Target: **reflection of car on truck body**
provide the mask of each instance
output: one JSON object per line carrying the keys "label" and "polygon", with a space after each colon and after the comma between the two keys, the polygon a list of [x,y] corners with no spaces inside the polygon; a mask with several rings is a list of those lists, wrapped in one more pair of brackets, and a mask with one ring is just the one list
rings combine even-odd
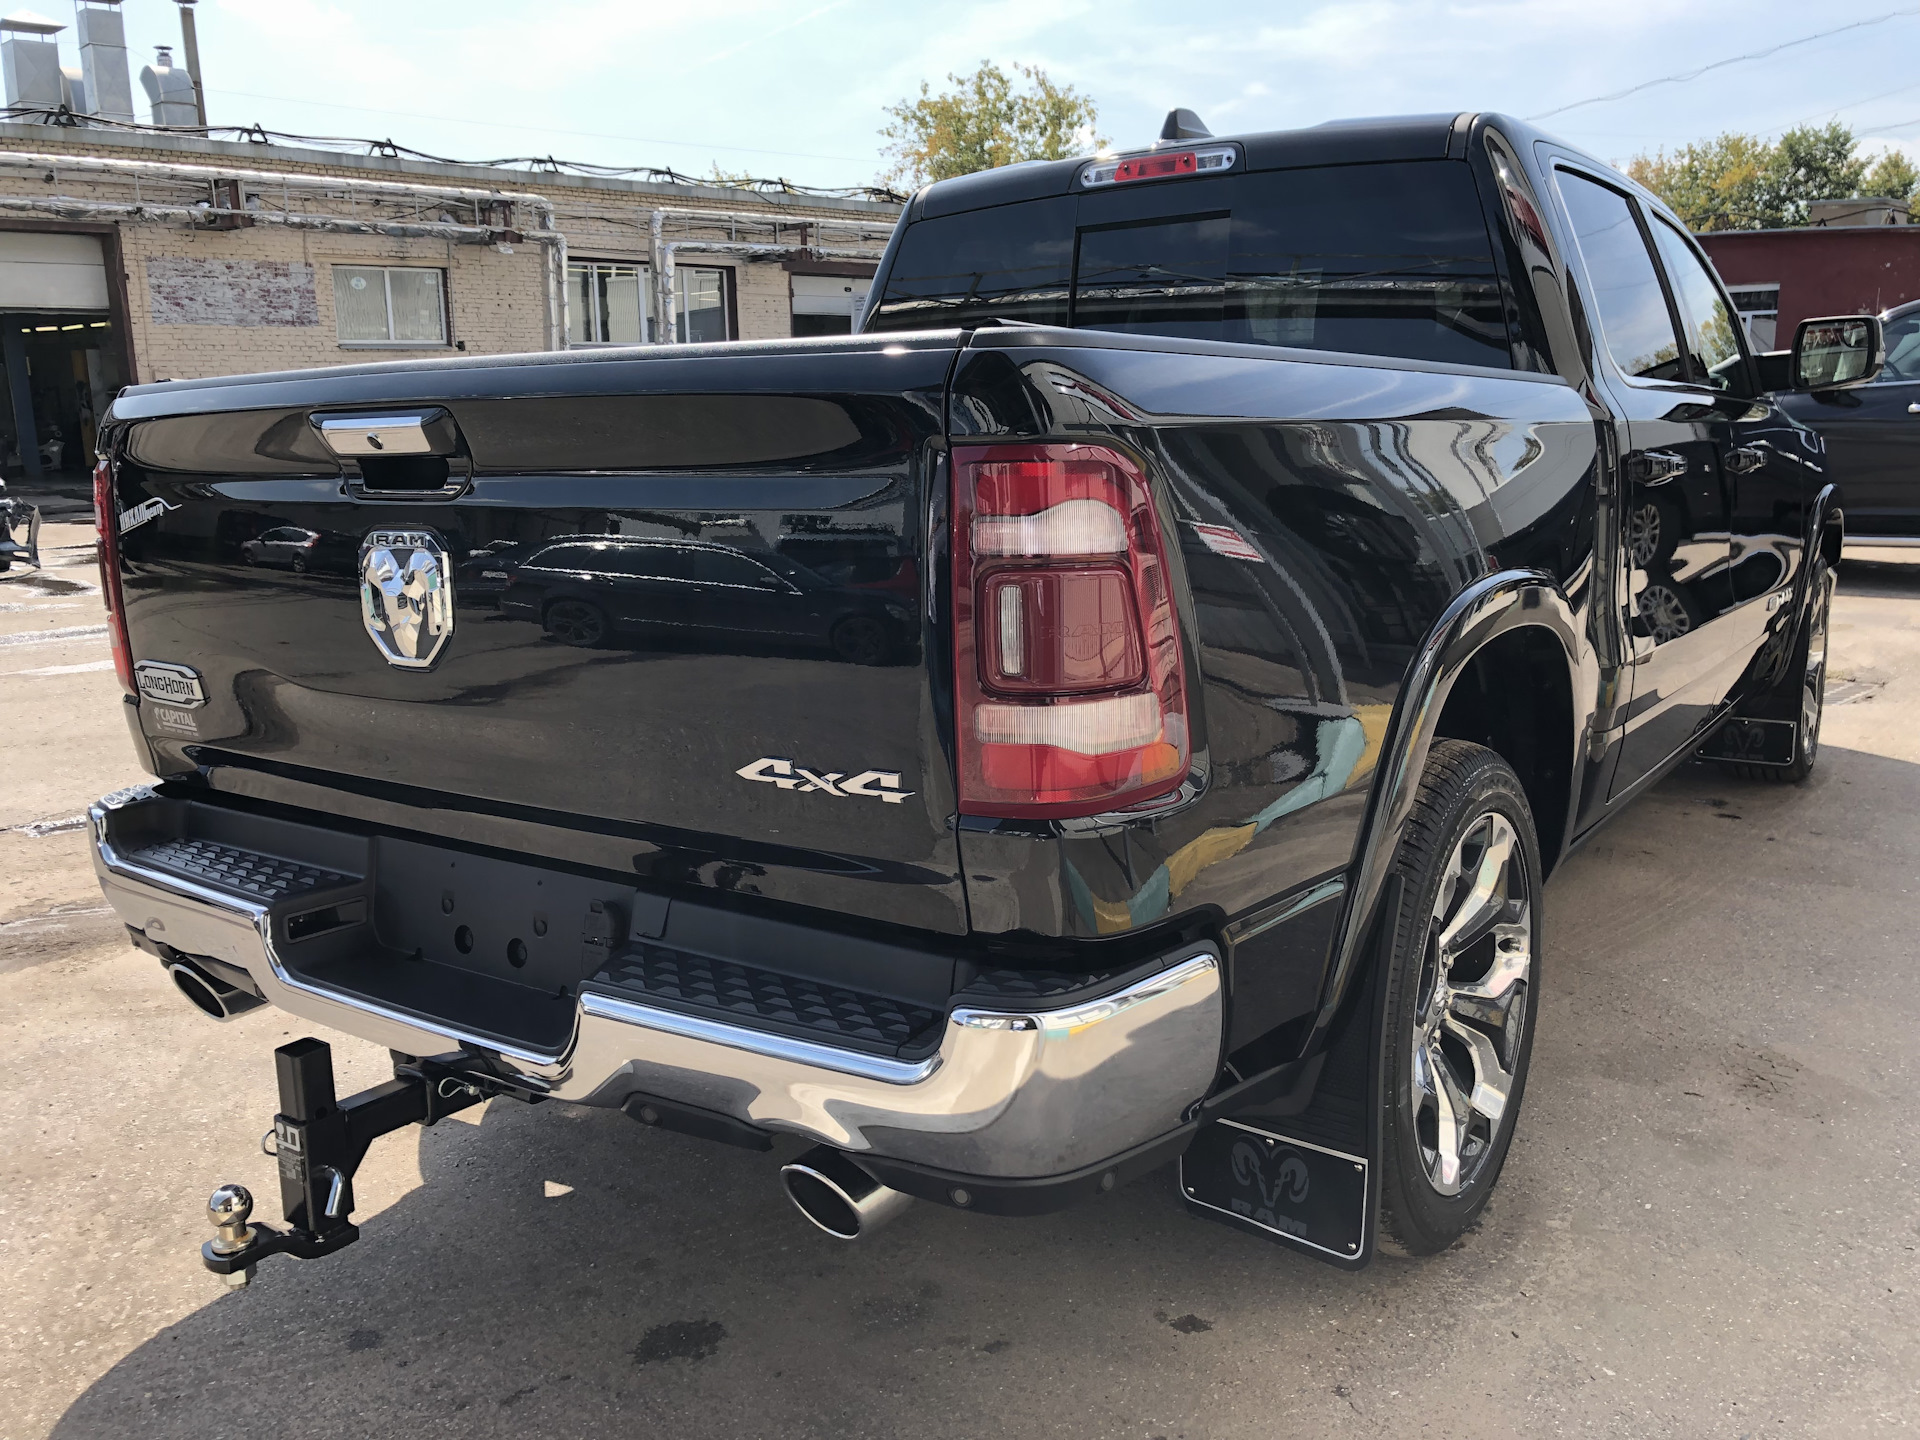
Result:
{"label": "reflection of car on truck body", "polygon": [[718,645],[726,638],[749,644],[823,648],[852,663],[879,664],[911,647],[914,636],[907,602],[870,591],[835,585],[776,551],[749,553],[722,543],[590,536],[571,537],[538,550],[516,564],[499,597],[500,613],[538,621],[549,636],[568,644],[589,647],[649,637],[695,637],[699,643]]}
{"label": "reflection of car on truck body", "polygon": [[1830,474],[1846,493],[1849,541],[1864,545],[1920,546],[1920,303],[1919,299],[1888,310],[1882,316],[1886,364],[1876,381],[1839,390],[1781,394],[1778,402],[1787,414],[1823,437]]}
{"label": "reflection of car on truck body", "polygon": [[246,564],[258,566],[284,566],[302,574],[314,567],[317,549],[323,538],[320,532],[297,526],[282,526],[267,530],[257,537],[241,544],[240,553]]}
{"label": "reflection of car on truck body", "polygon": [[[1540,987],[1542,886],[1567,850],[1692,754],[1791,780],[1812,767],[1841,508],[1809,436],[1765,397],[1717,277],[1671,213],[1617,172],[1517,122],[1486,115],[1373,121],[1218,139],[1177,111],[1161,143],[1127,155],[1019,166],[928,186],[900,218],[858,334],[827,339],[463,359],[134,387],[108,417],[100,505],[130,726],[157,785],[95,809],[99,878],[134,937],[210,1013],[266,1003],[392,1048],[396,1079],[336,1105],[325,1045],[281,1047],[283,1230],[248,1228],[244,1196],[222,1190],[208,1265],[231,1274],[278,1250],[317,1256],[353,1239],[351,1171],[372,1136],[488,1096],[565,1098],[750,1149],[803,1138],[784,1183],[816,1225],[850,1238],[918,1199],[1015,1215],[1088,1200],[1174,1159],[1191,1209],[1341,1264],[1450,1244],[1481,1211],[1515,1132]],[[357,583],[178,570],[169,534],[214,531],[208,510],[360,537]],[[817,621],[862,590],[900,626],[899,664],[848,666],[833,645],[753,647],[738,636],[811,602],[794,566],[839,564]],[[1794,358],[1809,385],[1872,374],[1878,325],[1846,317],[1809,326]],[[500,615],[460,607],[461,567],[512,546]],[[674,646],[586,646],[624,629],[677,630]],[[113,517],[151,496],[175,507],[122,536]],[[227,459],[196,469],[186,437]]]}

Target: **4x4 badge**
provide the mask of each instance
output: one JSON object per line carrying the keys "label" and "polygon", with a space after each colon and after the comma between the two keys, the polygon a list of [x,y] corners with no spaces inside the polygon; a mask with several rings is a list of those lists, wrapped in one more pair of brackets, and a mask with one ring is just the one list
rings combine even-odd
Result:
{"label": "4x4 badge", "polygon": [[864,771],[847,778],[844,772],[816,771],[797,766],[785,758],[762,757],[734,772],[742,778],[800,792],[818,791],[838,797],[876,798],[886,803],[899,803],[914,793],[901,788],[902,778],[899,772]]}

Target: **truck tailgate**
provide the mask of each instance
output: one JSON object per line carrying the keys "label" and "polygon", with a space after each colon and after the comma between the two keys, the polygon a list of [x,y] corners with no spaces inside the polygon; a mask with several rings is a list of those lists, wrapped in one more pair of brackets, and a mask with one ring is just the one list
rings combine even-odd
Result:
{"label": "truck tailgate", "polygon": [[[112,414],[128,421],[115,480],[131,650],[144,675],[141,721],[162,771],[203,770],[218,787],[644,875],[666,887],[719,887],[952,934],[967,928],[939,715],[945,684],[923,597],[943,391],[957,336],[829,342],[369,367],[128,391]],[[333,453],[314,417],[365,424],[414,417],[436,438],[432,457]]]}

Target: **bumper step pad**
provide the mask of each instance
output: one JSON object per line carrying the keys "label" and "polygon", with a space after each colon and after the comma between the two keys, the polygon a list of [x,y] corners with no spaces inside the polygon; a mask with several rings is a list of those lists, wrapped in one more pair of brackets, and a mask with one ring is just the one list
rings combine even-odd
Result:
{"label": "bumper step pad", "polygon": [[930,1049],[938,1042],[944,1017],[937,1012],[885,997],[856,992],[774,972],[653,945],[644,945],[618,956],[592,980],[594,985],[620,998],[713,1016],[872,1053],[906,1057]]}
{"label": "bumper step pad", "polygon": [[178,838],[152,844],[130,854],[130,860],[271,906],[305,893],[359,883],[357,877],[204,839]]}

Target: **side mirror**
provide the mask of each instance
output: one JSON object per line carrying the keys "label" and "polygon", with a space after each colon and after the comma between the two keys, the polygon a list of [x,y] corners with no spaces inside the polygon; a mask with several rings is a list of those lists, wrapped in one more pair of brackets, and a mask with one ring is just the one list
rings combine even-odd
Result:
{"label": "side mirror", "polygon": [[1869,383],[1878,378],[1885,363],[1884,336],[1880,320],[1873,316],[1848,316],[1808,319],[1799,323],[1790,355],[1793,389],[1804,391],[1829,391]]}

